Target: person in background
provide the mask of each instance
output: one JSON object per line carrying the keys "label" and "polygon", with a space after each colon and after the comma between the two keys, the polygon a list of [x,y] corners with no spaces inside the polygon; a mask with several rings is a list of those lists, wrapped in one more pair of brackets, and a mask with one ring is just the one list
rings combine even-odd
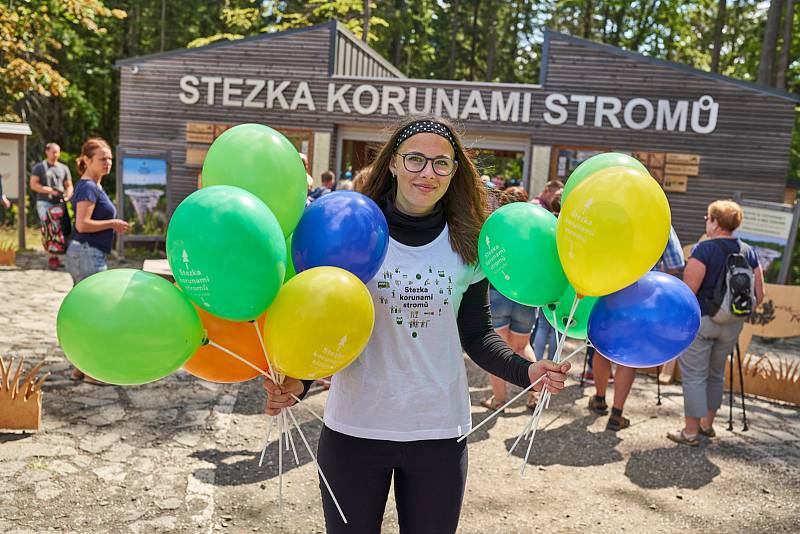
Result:
{"label": "person in background", "polygon": [[[47,221],[49,208],[69,201],[73,193],[73,186],[71,174],[69,168],[59,161],[60,151],[60,146],[52,142],[46,144],[45,151],[46,158],[35,165],[31,172],[29,185],[32,191],[36,192],[36,208],[39,219],[43,225]],[[63,266],[57,255],[51,254],[48,260],[48,267],[53,270]]]}
{"label": "person in background", "polygon": [[[636,370],[633,368],[617,364],[614,379],[614,396],[611,413],[605,430],[616,431],[630,427],[630,420],[622,415],[625,403],[634,382]],[[599,415],[608,415],[608,407],[605,400],[606,391],[611,375],[611,362],[599,352],[594,351],[591,365],[596,392],[589,400],[589,410]],[[653,269],[671,274],[679,273],[685,264],[682,247],[674,228],[670,227],[670,233],[667,245],[661,257]]]}
{"label": "person in background", "polygon": [[[547,347],[547,360],[553,360],[557,346],[556,330],[547,320],[544,314],[548,312],[546,306],[538,309],[533,331],[530,337],[537,359],[545,358],[545,351]],[[530,202],[539,205],[551,211],[557,218],[560,212],[563,187],[559,181],[554,180],[547,183],[541,195]],[[549,189],[548,185],[559,188],[554,190]],[[546,204],[543,204],[543,196],[547,199]]]}
{"label": "person in background", "polygon": [[712,319],[715,288],[719,279],[726,275],[726,261],[730,254],[743,254],[754,278],[755,308],[760,304],[764,296],[763,272],[754,249],[731,235],[740,226],[743,216],[741,206],[730,200],[719,200],[709,204],[705,218],[705,232],[709,239],[697,243],[692,251],[684,272],[683,280],[697,296],[701,312],[700,329],[694,341],[678,358],[681,373],[684,402],[684,426],[667,434],[667,438],[679,444],[699,446],[699,435],[711,439],[716,435],[713,425],[716,414],[722,403],[726,357],[732,350],[743,327],[744,318],[728,324],[719,324]]}
{"label": "person in background", "polygon": [[[75,214],[75,231],[66,253],[66,266],[75,284],[96,273],[107,270],[106,256],[111,252],[115,232],[122,233],[127,232],[130,227],[126,221],[116,218],[116,209],[101,185],[101,179],[110,172],[113,158],[110,146],[101,138],[91,138],[84,143],[77,164],[81,177],[77,183],[71,200]],[[72,378],[76,380],[85,379],[88,383],[103,384],[75,369],[72,373]]]}
{"label": "person in background", "polygon": [[553,211],[551,203],[558,193],[563,191],[564,185],[560,180],[550,180],[545,185],[542,191],[538,196],[531,200],[531,202],[539,205],[552,212]]}
{"label": "person in background", "polygon": [[337,187],[337,191],[353,191],[354,189],[353,180],[343,180],[341,181],[340,181]]}
{"label": "person in background", "polygon": [[[536,308],[517,303],[507,298],[490,285],[489,292],[492,324],[496,332],[514,351],[530,361],[535,361],[536,357],[530,343],[530,334],[535,318]],[[488,374],[493,395],[480,402],[482,406],[491,410],[496,410],[505,404],[507,400],[507,386],[506,381],[492,374]],[[528,196],[525,190],[520,187],[512,187],[502,192],[496,190],[500,196],[499,207],[513,202],[527,202]],[[536,395],[531,391],[528,395],[527,406],[535,409]]]}
{"label": "person in background", "polygon": [[323,173],[321,179],[322,185],[318,187],[311,192],[309,196],[312,202],[324,195],[331,193],[333,190],[334,185],[335,175],[332,171],[328,170]]}

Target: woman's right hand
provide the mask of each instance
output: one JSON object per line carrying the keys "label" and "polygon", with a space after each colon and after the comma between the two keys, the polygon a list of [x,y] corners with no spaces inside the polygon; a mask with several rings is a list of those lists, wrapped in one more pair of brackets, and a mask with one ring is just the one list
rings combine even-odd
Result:
{"label": "woman's right hand", "polygon": [[269,378],[265,376],[263,386],[267,393],[268,398],[266,408],[267,415],[274,416],[279,414],[282,409],[287,408],[295,404],[296,402],[292,395],[299,397],[302,393],[304,389],[303,383],[299,380],[287,376],[280,385],[276,384]]}
{"label": "woman's right hand", "polygon": [[118,219],[112,219],[112,228],[118,233],[126,233],[130,228],[130,224],[124,220]]}

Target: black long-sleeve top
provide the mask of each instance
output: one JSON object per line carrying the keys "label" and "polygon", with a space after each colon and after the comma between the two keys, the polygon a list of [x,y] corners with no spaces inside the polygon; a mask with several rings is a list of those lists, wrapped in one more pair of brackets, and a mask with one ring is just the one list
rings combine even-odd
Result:
{"label": "black long-sleeve top", "polygon": [[[506,343],[494,330],[492,326],[488,293],[489,282],[485,278],[468,286],[462,298],[457,318],[457,325],[462,346],[467,355],[479,366],[488,372],[520,387],[527,387],[530,383],[528,372],[530,362],[513,352]],[[398,211],[390,197],[382,202],[380,206],[387,220],[390,237],[407,246],[423,246],[433,241],[444,229],[446,221],[442,207],[438,204],[432,213],[419,217],[411,216]],[[304,397],[313,381],[304,381]]]}

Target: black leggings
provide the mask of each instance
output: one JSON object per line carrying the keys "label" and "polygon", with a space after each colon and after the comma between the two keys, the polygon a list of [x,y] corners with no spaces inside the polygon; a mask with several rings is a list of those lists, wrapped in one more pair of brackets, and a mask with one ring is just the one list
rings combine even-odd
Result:
{"label": "black leggings", "polygon": [[334,431],[324,426],[321,433],[318,448],[318,461],[327,478],[348,521],[345,525],[321,479],[320,484],[327,534],[349,533],[370,534],[380,532],[391,479],[394,474],[395,496],[401,534],[453,534],[457,528],[467,475],[467,458],[466,439],[458,444],[455,439],[426,440],[401,442],[357,438]]}

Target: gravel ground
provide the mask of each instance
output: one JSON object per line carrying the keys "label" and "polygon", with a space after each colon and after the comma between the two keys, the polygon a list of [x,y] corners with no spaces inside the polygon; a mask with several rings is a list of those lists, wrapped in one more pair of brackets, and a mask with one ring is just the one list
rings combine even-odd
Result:
{"label": "gravel ground", "polygon": [[[44,359],[53,375],[45,384],[42,432],[35,434],[0,434],[0,532],[283,532],[324,532],[317,478],[310,456],[299,448],[299,467],[285,456],[283,513],[278,510],[277,445],[268,446],[264,468],[257,465],[265,434],[264,393],[258,381],[226,386],[205,383],[181,372],[153,384],[135,387],[100,387],[68,380],[69,367],[57,345],[54,322],[58,306],[71,285],[67,273],[44,271],[42,255],[26,253],[19,258],[23,268],[0,268],[0,355]],[[518,473],[526,447],[521,446],[509,457],[506,452],[526,422],[528,413],[522,401],[471,436],[469,478],[459,533],[600,532],[799,532],[800,526],[800,409],[751,397],[747,399],[748,432],[742,432],[740,405],[735,404],[734,431],[727,431],[727,403],[716,426],[718,437],[697,448],[677,446],[665,438],[666,431],[678,428],[682,413],[681,385],[662,386],[662,405],[656,406],[656,385],[652,377],[638,376],[625,410],[633,425],[617,434],[605,431],[605,418],[592,415],[585,407],[593,388],[572,381],[544,414],[525,474]],[[475,424],[489,415],[478,402],[490,393],[485,374],[468,361]],[[299,407],[295,413],[313,448],[316,444],[321,424]],[[326,392],[314,389],[307,402],[314,411],[323,412]],[[398,532],[392,497],[384,521],[384,532]],[[771,352],[795,351],[796,343],[770,345]]]}

